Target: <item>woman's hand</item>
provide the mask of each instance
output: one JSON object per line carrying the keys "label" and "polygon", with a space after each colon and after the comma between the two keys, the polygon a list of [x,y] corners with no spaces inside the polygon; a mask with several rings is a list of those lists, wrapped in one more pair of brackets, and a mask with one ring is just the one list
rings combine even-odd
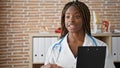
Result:
{"label": "woman's hand", "polygon": [[61,68],[63,67],[56,65],[58,64],[49,64],[41,66],[41,68]]}

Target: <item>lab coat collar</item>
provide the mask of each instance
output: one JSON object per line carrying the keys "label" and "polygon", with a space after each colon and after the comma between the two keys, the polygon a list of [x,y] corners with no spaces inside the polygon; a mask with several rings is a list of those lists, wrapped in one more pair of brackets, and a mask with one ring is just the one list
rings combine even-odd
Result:
{"label": "lab coat collar", "polygon": [[[63,53],[67,55],[66,61],[68,58],[68,62],[71,64],[74,64],[72,63],[76,64],[76,59],[73,54],[70,48],[69,47],[67,40],[67,39],[68,33],[64,38],[61,44],[62,44],[62,52],[65,52]],[[73,66],[75,65],[71,65],[69,66]],[[71,61],[73,61],[74,62],[69,62]],[[69,60],[70,60],[70,61],[69,61]]]}
{"label": "lab coat collar", "polygon": [[[88,46],[93,45],[95,44],[92,44],[91,38],[87,35],[89,34],[85,34],[85,38],[84,41],[83,46]],[[64,44],[68,45],[67,38],[68,34],[67,33],[62,43],[63,44]]]}
{"label": "lab coat collar", "polygon": [[94,46],[94,43],[93,43],[91,38],[90,38],[88,34],[86,34],[85,37],[84,41],[83,46]]}
{"label": "lab coat collar", "polygon": [[[61,52],[62,52],[62,54],[64,54],[67,55],[67,57],[65,55],[64,58],[66,58],[67,62],[69,62],[69,64],[71,64],[70,66],[72,65],[73,66],[73,68],[75,68],[76,67],[77,57],[75,58],[70,48],[69,48],[68,41],[67,41],[67,36],[69,35],[68,34],[64,37],[63,41],[61,42],[62,50]],[[85,34],[85,39],[84,40],[83,46],[90,46],[92,43],[90,37],[87,34]],[[73,61],[73,62],[70,62],[70,61]],[[71,60],[69,61],[69,60]],[[72,65],[73,64],[73,65]]]}
{"label": "lab coat collar", "polygon": [[[69,47],[67,39],[68,33],[64,38],[61,44],[62,44],[62,49],[66,48],[65,51],[67,48],[67,52],[68,50],[71,56],[72,54],[72,60],[73,58],[75,62],[76,60],[76,59],[73,54],[70,48]],[[90,46],[92,44],[90,38],[87,34],[85,34],[85,38],[84,41],[83,46]]]}

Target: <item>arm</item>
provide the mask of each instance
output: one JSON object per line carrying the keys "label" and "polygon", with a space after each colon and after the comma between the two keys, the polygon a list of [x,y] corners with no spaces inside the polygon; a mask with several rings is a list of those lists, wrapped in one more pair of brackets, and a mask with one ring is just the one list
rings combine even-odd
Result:
{"label": "arm", "polygon": [[45,63],[42,67],[41,65],[41,68],[63,68],[61,66],[57,65],[56,60],[57,59],[55,59],[58,54],[57,50],[58,51],[57,49],[53,50],[53,46],[51,46],[48,50],[47,55],[46,53]]}
{"label": "arm", "polygon": [[43,68],[61,68],[63,67],[56,65],[58,64],[47,64],[40,67]]}

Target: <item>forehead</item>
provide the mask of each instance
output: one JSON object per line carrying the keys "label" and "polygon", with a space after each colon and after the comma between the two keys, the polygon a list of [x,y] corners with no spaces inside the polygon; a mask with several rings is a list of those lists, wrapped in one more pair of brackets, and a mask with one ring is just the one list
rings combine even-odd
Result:
{"label": "forehead", "polygon": [[78,9],[76,7],[72,6],[71,6],[66,10],[66,14],[71,13],[80,13]]}

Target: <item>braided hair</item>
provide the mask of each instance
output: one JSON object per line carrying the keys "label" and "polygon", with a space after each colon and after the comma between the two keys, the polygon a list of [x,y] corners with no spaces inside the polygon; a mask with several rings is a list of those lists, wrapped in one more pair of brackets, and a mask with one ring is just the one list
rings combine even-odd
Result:
{"label": "braided hair", "polygon": [[67,28],[65,26],[65,14],[67,10],[70,6],[74,6],[77,10],[78,8],[78,11],[82,14],[82,18],[83,22],[82,21],[83,25],[82,24],[84,32],[88,34],[89,35],[91,35],[90,24],[90,11],[86,4],[84,4],[84,3],[77,0],[76,1],[68,2],[64,7],[62,11],[61,20],[61,29],[62,27],[61,37],[60,38],[64,37],[68,32]]}

